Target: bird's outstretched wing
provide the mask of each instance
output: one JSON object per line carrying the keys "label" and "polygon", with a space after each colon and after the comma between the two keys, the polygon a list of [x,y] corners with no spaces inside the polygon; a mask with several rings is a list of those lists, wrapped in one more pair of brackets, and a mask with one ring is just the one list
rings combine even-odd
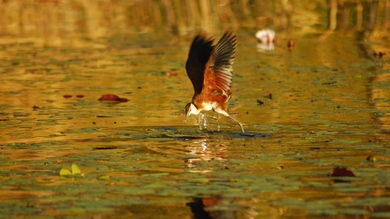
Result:
{"label": "bird's outstretched wing", "polygon": [[191,81],[193,85],[194,91],[194,97],[201,93],[203,84],[205,66],[210,57],[211,51],[212,53],[213,48],[212,44],[214,39],[211,37],[207,37],[205,33],[199,33],[194,39],[191,45],[187,61],[186,62],[186,68],[187,74]]}
{"label": "bird's outstretched wing", "polygon": [[232,86],[233,69],[232,66],[234,62],[235,57],[236,43],[236,36],[231,32],[225,32],[224,34],[215,46],[211,54],[209,61],[206,66],[206,71],[210,71],[214,72],[217,89],[220,89],[228,95],[232,92],[230,90]]}

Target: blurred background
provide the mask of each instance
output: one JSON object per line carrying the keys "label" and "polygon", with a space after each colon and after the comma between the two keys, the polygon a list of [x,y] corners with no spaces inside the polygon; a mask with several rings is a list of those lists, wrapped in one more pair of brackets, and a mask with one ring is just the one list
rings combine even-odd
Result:
{"label": "blurred background", "polygon": [[1,0],[0,5],[0,34],[15,37],[45,37],[45,43],[54,44],[69,43],[71,34],[85,34],[93,38],[124,32],[141,33],[163,33],[170,37],[179,37],[200,29],[213,33],[219,30],[228,29],[239,29],[253,32],[263,28],[272,28],[280,32],[297,37],[307,34],[315,34],[325,31],[331,32],[336,31],[351,34],[358,32],[364,32],[364,37],[386,37],[382,40],[388,40],[387,32],[390,26],[390,0],[297,0],[292,1],[286,0],[196,0],[75,0]]}

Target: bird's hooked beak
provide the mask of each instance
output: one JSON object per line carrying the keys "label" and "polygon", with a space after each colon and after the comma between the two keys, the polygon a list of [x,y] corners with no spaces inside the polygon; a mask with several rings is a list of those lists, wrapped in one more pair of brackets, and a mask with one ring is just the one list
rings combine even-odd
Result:
{"label": "bird's hooked beak", "polygon": [[190,114],[191,103],[187,103],[185,107],[185,112],[186,116],[184,122],[188,121],[187,120],[187,119],[191,113]]}

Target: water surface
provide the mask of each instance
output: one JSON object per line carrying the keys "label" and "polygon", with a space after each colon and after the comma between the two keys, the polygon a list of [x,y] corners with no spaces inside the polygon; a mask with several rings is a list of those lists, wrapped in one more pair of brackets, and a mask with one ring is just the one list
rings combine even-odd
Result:
{"label": "water surface", "polygon": [[[179,28],[174,32],[159,30],[118,31],[100,36],[75,31],[65,37],[54,37],[62,43],[37,35],[29,36],[20,33],[12,37],[5,32],[1,37],[0,72],[2,81],[0,107],[1,159],[0,213],[8,217],[51,218],[335,218],[390,218],[389,99],[389,51],[388,36],[376,28],[369,36],[367,31],[339,31],[324,28],[309,19],[305,22],[296,19],[294,25],[277,29],[277,42],[273,51],[259,51],[254,34],[257,29],[241,25],[234,29],[238,37],[233,93],[229,106],[229,113],[243,123],[249,135],[241,135],[239,126],[227,118],[220,118],[221,131],[217,132],[217,121],[210,119],[210,131],[199,131],[195,118],[184,122],[184,107],[193,95],[192,86],[186,75],[184,66],[191,40],[200,27],[185,31]],[[130,101],[120,103],[108,103],[97,101],[103,94],[115,94]],[[328,177],[335,167],[344,167],[353,172],[355,177]],[[83,175],[60,177],[60,169],[71,169],[72,164],[77,164]],[[312,13],[323,16],[318,10],[311,11],[303,6],[295,6],[297,17]],[[209,31],[218,38],[223,34],[224,27]],[[287,46],[289,39],[294,39],[294,47],[291,51]],[[365,10],[373,5],[365,3]],[[388,53],[380,58],[379,52]]]}

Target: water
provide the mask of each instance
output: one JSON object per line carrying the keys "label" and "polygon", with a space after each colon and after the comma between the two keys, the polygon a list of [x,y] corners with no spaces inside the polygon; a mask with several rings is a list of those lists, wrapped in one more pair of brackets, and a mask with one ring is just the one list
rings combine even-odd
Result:
{"label": "water", "polygon": [[[13,37],[3,33],[0,48],[0,73],[2,81],[0,107],[1,188],[0,214],[10,218],[20,217],[39,218],[125,218],[390,218],[389,102],[389,53],[388,34],[376,28],[368,37],[366,31],[341,31],[327,32],[309,19],[305,22],[298,19],[294,24],[300,24],[300,30],[283,29],[275,31],[278,38],[273,51],[259,51],[253,30],[244,25],[236,29],[238,40],[233,91],[228,112],[242,123],[249,135],[241,135],[240,127],[228,118],[221,117],[219,122],[208,118],[208,131],[200,131],[195,117],[185,122],[184,107],[193,95],[192,86],[183,68],[192,38],[197,30],[183,31],[180,27],[175,34],[165,30],[116,31],[100,35],[78,33],[77,29],[65,36],[42,37],[37,30],[32,37],[19,32]],[[130,101],[117,104],[97,101],[103,94],[115,94]],[[329,177],[335,167],[344,167],[353,172],[355,177]],[[76,164],[83,175],[60,176],[61,169],[72,171],[71,164]],[[294,5],[296,11],[319,14],[323,13]],[[218,39],[224,28],[217,28],[213,33]],[[290,51],[287,44],[291,37],[294,41],[294,48]],[[36,7],[41,8],[53,3],[38,3]],[[373,5],[365,2],[364,13]],[[378,52],[388,53],[380,58]],[[14,5],[24,5],[15,1]]]}

